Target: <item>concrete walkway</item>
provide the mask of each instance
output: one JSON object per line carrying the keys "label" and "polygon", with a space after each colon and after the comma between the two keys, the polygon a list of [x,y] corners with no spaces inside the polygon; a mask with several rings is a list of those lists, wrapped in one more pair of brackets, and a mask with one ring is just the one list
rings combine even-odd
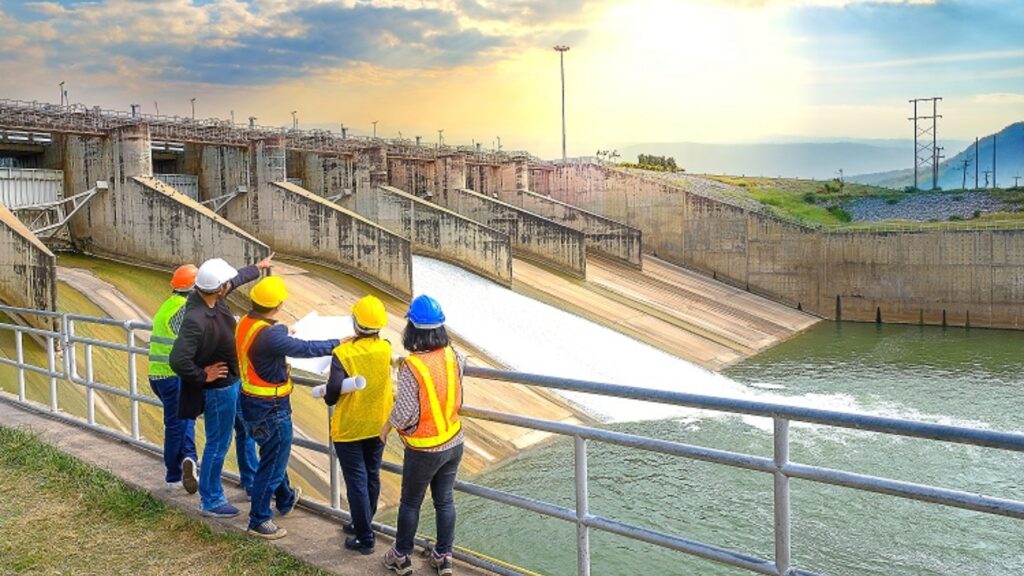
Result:
{"label": "concrete walkway", "polygon": [[[201,517],[198,512],[198,495],[188,495],[182,490],[169,491],[164,485],[162,459],[157,455],[116,440],[11,404],[9,395],[0,392],[0,422],[4,426],[25,429],[37,434],[41,439],[68,454],[112,473],[130,486],[150,493],[155,498],[209,524],[215,531],[243,533],[247,526],[247,507],[241,490],[233,483],[225,482],[225,491],[228,497],[242,509],[242,514],[232,519],[216,519]],[[290,532],[285,538],[272,542],[275,547],[311,565],[331,573],[348,576],[393,574],[382,566],[383,555],[393,542],[388,536],[379,535],[375,555],[365,556],[343,549],[344,534],[338,521],[300,508],[278,522]],[[413,559],[414,575],[430,575],[436,573],[418,553]],[[456,573],[462,575],[489,574],[456,561]]]}

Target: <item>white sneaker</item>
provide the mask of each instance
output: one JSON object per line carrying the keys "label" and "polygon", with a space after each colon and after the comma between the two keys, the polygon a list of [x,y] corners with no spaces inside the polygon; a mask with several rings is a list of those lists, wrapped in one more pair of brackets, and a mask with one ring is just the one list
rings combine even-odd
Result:
{"label": "white sneaker", "polygon": [[165,488],[169,490],[183,490],[184,488],[183,483],[180,481],[176,482],[165,482]]}
{"label": "white sneaker", "polygon": [[195,494],[198,490],[198,467],[196,461],[189,457],[183,459],[182,468],[183,477],[182,484],[188,494]]}

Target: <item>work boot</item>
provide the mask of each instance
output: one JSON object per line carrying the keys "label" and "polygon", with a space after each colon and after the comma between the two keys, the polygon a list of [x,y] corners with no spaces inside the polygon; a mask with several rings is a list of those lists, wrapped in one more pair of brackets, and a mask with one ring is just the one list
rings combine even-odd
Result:
{"label": "work boot", "polygon": [[346,549],[358,552],[364,555],[369,555],[373,553],[375,545],[373,541],[365,542],[355,536],[351,536],[346,539],[344,545]]}
{"label": "work boot", "polygon": [[383,563],[386,568],[394,572],[399,576],[407,576],[413,573],[411,556],[399,554],[393,547],[384,555]]}
{"label": "work boot", "polygon": [[450,552],[445,554],[438,555],[434,550],[429,555],[429,562],[432,567],[436,569],[438,576],[453,576],[452,559],[452,555]]}
{"label": "work boot", "polygon": [[260,538],[268,540],[276,540],[284,537],[288,534],[286,530],[277,526],[272,520],[267,520],[261,524],[247,530],[247,534]]}
{"label": "work boot", "polygon": [[183,458],[182,467],[182,474],[183,474],[181,483],[185,490],[189,494],[195,494],[198,490],[198,467],[196,461],[190,457]]}

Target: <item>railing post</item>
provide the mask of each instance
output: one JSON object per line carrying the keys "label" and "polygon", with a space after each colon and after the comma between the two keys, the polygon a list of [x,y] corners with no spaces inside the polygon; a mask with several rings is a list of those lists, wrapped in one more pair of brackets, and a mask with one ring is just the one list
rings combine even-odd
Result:
{"label": "railing post", "polygon": [[339,471],[339,462],[333,447],[333,443],[330,437],[331,423],[335,406],[328,406],[328,439],[327,448],[329,456],[330,476],[330,500],[332,509],[340,509],[341,505],[340,500]]}
{"label": "railing post", "polygon": [[775,545],[775,562],[777,574],[781,576],[785,576],[791,568],[791,524],[789,478],[781,469],[789,462],[789,420],[777,417],[774,420],[774,453],[773,458],[776,469],[774,473],[774,523]]}
{"label": "railing post", "polygon": [[[136,440],[140,440],[139,417],[137,374],[137,363],[136,354],[132,351],[128,351],[129,371],[129,391],[131,395],[130,401],[131,411],[131,427],[132,437]],[[135,348],[135,334],[129,323],[125,322],[125,327],[127,334],[127,343],[129,348]]]}
{"label": "railing post", "polygon": [[90,425],[95,425],[95,391],[93,386],[94,382],[94,378],[92,344],[85,344],[85,351],[86,387],[87,413],[87,420]]}
{"label": "railing post", "polygon": [[585,522],[589,514],[587,447],[587,440],[579,436],[574,436],[576,504],[577,546],[578,576],[590,576],[590,560],[589,529]]}
{"label": "railing post", "polygon": [[57,379],[54,374],[56,370],[56,363],[54,338],[51,336],[46,336],[49,377],[50,399],[50,408],[51,412],[58,412],[58,402]]}
{"label": "railing post", "polygon": [[66,324],[65,335],[66,348],[65,349],[65,355],[67,367],[67,372],[66,377],[73,382],[78,377],[77,368],[77,359],[74,341],[74,321],[68,318],[64,315],[64,319]]}
{"label": "railing post", "polygon": [[23,332],[19,329],[15,329],[16,357],[18,364],[18,394],[20,402],[26,402],[26,391],[25,376],[24,361],[23,338]]}

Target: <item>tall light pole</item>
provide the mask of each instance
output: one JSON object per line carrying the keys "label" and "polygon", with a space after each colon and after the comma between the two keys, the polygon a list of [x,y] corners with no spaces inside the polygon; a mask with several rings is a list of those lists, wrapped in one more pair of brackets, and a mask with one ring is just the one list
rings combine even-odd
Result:
{"label": "tall light pole", "polygon": [[444,129],[439,129],[438,132],[439,138],[438,143],[439,147],[443,145],[443,135]]}
{"label": "tall light pole", "polygon": [[62,107],[65,103],[65,93],[64,89],[65,81],[61,81],[59,84],[60,88],[60,103]]}
{"label": "tall light pole", "polygon": [[195,118],[195,104],[196,98],[194,97],[190,99],[191,106],[192,120],[196,119]]}
{"label": "tall light pole", "polygon": [[372,121],[373,129],[373,137],[376,138],[377,136],[377,127],[378,121]]}
{"label": "tall light pole", "polygon": [[294,110],[290,112],[293,120],[293,130],[297,130],[297,112],[298,111]]}
{"label": "tall light pole", "polygon": [[566,129],[565,106],[565,85],[564,62],[564,53],[570,49],[570,47],[565,45],[556,45],[553,49],[560,53],[561,84],[561,98],[562,120],[562,157],[564,163],[567,159],[566,148]]}

